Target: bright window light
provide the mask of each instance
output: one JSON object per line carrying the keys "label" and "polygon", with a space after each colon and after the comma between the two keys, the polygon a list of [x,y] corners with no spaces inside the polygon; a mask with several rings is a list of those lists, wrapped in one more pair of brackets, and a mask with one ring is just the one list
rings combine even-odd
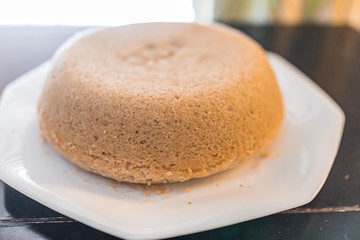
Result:
{"label": "bright window light", "polygon": [[55,1],[45,0],[0,0],[0,24],[7,25],[81,25],[108,26],[121,25],[142,22],[189,22],[194,21],[195,17],[192,0],[59,0]]}

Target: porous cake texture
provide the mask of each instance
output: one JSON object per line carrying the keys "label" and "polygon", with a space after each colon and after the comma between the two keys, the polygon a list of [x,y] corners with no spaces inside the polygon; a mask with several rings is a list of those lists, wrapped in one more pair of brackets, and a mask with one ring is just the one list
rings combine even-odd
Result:
{"label": "porous cake texture", "polygon": [[71,44],[55,57],[38,104],[38,114],[41,131],[45,139],[67,159],[84,169],[120,181],[142,183],[166,183],[180,181],[207,176],[236,166],[267,145],[277,134],[283,118],[283,105],[280,91],[263,49],[251,39],[239,31],[220,25],[203,25],[192,23],[147,23],[104,29],[86,35]]}

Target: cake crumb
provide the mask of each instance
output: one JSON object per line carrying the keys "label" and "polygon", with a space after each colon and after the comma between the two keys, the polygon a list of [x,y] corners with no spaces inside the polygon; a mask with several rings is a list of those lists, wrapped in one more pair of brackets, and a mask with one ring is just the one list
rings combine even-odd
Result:
{"label": "cake crumb", "polygon": [[192,191],[190,187],[186,187],[185,189],[184,187],[184,192],[188,193]]}
{"label": "cake crumb", "polygon": [[110,181],[109,183],[108,181],[108,186],[109,186],[115,190],[118,186],[118,184],[112,181]]}
{"label": "cake crumb", "polygon": [[149,201],[149,199],[147,199],[143,202],[148,203]]}
{"label": "cake crumb", "polygon": [[216,184],[216,187],[219,187],[219,184]]}
{"label": "cake crumb", "polygon": [[84,183],[85,182],[88,182],[88,179],[87,178],[83,178]]}
{"label": "cake crumb", "polygon": [[95,182],[96,186],[97,185],[101,184],[99,182]]}
{"label": "cake crumb", "polygon": [[69,172],[66,170],[64,170],[64,173],[67,174]]}
{"label": "cake crumb", "polygon": [[261,155],[264,155],[262,156],[266,158],[271,156],[272,154],[269,152],[265,152]]}
{"label": "cake crumb", "polygon": [[171,197],[168,195],[166,195],[165,198],[168,199]]}
{"label": "cake crumb", "polygon": [[44,150],[45,155],[50,156],[50,153],[46,150]]}
{"label": "cake crumb", "polygon": [[170,191],[170,188],[166,186],[156,185],[147,185],[139,184],[140,187],[142,191],[142,195],[148,197],[152,193],[159,195],[160,195],[171,192]]}
{"label": "cake crumb", "polygon": [[189,201],[188,203],[189,205],[193,203]]}
{"label": "cake crumb", "polygon": [[142,189],[142,195],[146,197],[150,196],[150,193],[145,191]]}
{"label": "cake crumb", "polygon": [[241,189],[243,186],[243,184],[240,184]]}
{"label": "cake crumb", "polygon": [[344,177],[345,180],[348,180],[350,177],[349,173],[348,175],[347,173]]}

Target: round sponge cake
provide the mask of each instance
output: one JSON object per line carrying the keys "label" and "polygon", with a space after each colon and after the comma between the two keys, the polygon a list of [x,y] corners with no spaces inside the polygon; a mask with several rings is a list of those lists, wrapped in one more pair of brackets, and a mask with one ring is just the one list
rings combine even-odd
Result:
{"label": "round sponge cake", "polygon": [[84,169],[119,181],[142,183],[164,183],[180,181],[207,176],[236,166],[269,143],[277,134],[283,118],[283,105],[280,91],[263,49],[256,43],[241,32],[218,24],[209,26],[192,23],[148,23],[104,29],[88,34],[73,42],[57,55],[47,78],[38,106],[39,123],[43,135],[47,141],[69,160]]}

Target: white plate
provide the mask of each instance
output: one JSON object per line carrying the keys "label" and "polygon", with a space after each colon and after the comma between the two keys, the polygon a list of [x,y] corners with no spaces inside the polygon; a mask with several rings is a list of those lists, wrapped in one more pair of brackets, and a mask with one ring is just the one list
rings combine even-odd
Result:
{"label": "white plate", "polygon": [[345,117],[342,111],[335,102],[301,72],[277,55],[269,53],[268,57],[275,72],[283,94],[285,105],[285,118],[280,133],[269,149],[270,156],[259,156],[250,164],[207,178],[169,185],[170,193],[159,195],[152,193],[147,197],[139,185],[131,184],[119,184],[79,169],[65,160],[39,137],[36,113],[36,103],[49,67],[49,63],[45,63],[7,86],[2,96],[0,110],[0,178],[7,184],[44,205],[94,228],[122,238],[141,239],[172,237],[216,228],[268,215],[305,204],[313,199],[319,191],[326,179],[336,155],[342,134]]}

